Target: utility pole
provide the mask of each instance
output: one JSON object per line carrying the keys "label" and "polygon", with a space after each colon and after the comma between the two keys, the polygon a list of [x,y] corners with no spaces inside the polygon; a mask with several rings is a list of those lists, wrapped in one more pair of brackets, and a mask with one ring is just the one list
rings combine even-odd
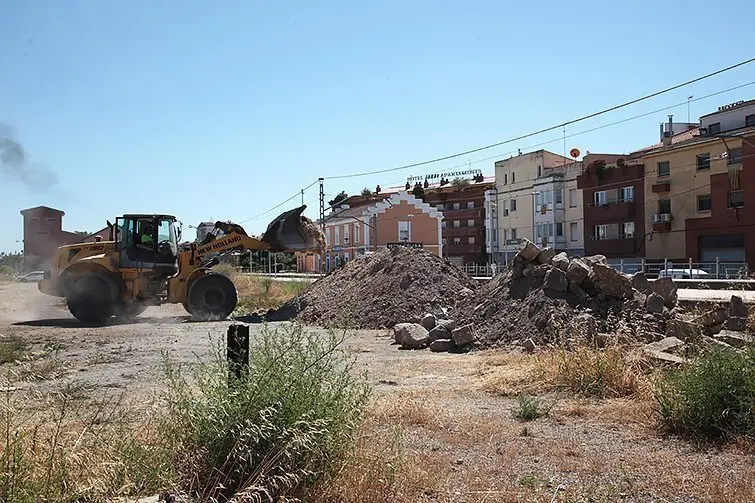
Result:
{"label": "utility pole", "polygon": [[[319,209],[320,225],[323,236],[325,233],[325,206],[324,183],[324,178],[321,177],[318,179],[319,183]],[[321,272],[325,273],[325,249],[321,253],[321,257],[320,268]]]}
{"label": "utility pole", "polygon": [[301,204],[304,205],[304,189],[301,189]]}

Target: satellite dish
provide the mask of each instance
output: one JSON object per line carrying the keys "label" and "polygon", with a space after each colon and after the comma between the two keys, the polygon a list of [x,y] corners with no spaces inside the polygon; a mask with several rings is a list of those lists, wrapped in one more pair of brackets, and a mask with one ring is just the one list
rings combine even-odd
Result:
{"label": "satellite dish", "polygon": [[579,149],[575,148],[572,148],[570,152],[570,156],[576,159],[578,156],[579,158],[580,153]]}

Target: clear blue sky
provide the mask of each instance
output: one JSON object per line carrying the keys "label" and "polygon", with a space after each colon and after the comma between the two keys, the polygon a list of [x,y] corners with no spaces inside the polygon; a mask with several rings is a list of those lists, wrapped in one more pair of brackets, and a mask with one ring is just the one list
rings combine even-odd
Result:
{"label": "clear blue sky", "polygon": [[[392,167],[487,144],[558,123],[692,78],[753,56],[752,22],[755,6],[752,0],[668,2],[610,2],[394,1],[376,2],[134,1],[40,1],[3,3],[0,14],[0,121],[24,147],[37,178],[47,170],[57,176],[57,185],[30,187],[8,170],[0,176],[0,250],[19,249],[22,230],[20,209],[43,204],[65,210],[65,230],[94,230],[123,212],[168,212],[182,219],[187,238],[195,234],[187,225],[210,219],[242,221],[263,212],[321,176]],[[687,120],[687,105],[567,140],[567,146],[595,152],[626,152],[658,141],[658,124],[673,112],[676,120]],[[568,128],[568,134],[755,80],[755,63],[660,97]],[[326,194],[401,183],[408,175],[439,171],[553,139],[562,133],[551,133],[458,159],[409,171],[326,183]],[[755,85],[691,104],[692,119],[722,104],[755,97]],[[261,232],[271,214],[244,224],[249,232]],[[317,187],[304,195],[316,217]],[[474,164],[493,174],[492,159]],[[544,147],[562,153],[562,140]]]}

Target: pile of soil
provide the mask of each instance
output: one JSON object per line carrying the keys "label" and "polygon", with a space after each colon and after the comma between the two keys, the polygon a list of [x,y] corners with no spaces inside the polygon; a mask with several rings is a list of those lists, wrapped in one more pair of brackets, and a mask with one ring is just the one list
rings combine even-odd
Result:
{"label": "pile of soil", "polygon": [[449,262],[426,250],[406,247],[396,247],[356,258],[315,282],[310,287],[276,311],[268,314],[267,319],[290,319],[294,317],[305,323],[323,326],[334,325],[365,329],[391,328],[398,323],[414,320],[419,321],[424,314],[445,309],[449,314],[454,312],[459,304],[474,296],[478,283]]}

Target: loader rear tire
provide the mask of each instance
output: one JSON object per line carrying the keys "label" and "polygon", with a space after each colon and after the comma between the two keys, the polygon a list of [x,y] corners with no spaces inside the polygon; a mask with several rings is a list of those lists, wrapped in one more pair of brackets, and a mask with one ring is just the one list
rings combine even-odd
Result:
{"label": "loader rear tire", "polygon": [[201,321],[222,320],[228,317],[236,307],[238,299],[235,285],[228,277],[221,274],[212,273],[201,276],[190,285],[187,302],[188,310],[194,320]]}
{"label": "loader rear tire", "polygon": [[92,323],[102,323],[108,319],[112,313],[112,289],[106,278],[98,274],[90,273],[74,281],[68,285],[66,299],[69,310],[74,317],[81,321]]}

